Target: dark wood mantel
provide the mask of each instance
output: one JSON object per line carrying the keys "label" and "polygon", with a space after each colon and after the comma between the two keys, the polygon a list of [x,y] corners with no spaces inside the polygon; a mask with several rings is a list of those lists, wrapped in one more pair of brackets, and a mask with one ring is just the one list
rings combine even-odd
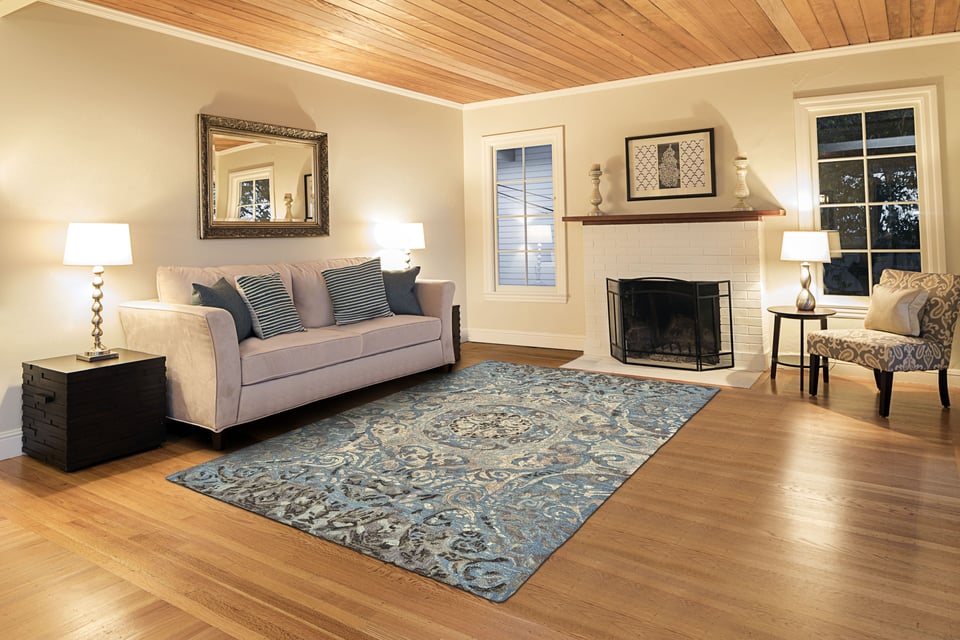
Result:
{"label": "dark wood mantel", "polygon": [[595,216],[565,216],[561,219],[565,222],[581,222],[584,226],[593,225],[652,224],[675,223],[699,223],[718,222],[759,221],[768,216],[785,216],[785,209],[772,209],[770,210],[731,210],[712,212],[693,212],[638,214],[606,214]]}

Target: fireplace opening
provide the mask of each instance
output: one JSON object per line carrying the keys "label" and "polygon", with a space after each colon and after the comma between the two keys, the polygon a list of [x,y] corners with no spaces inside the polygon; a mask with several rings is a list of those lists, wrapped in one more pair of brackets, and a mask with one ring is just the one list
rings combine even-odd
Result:
{"label": "fireplace opening", "polygon": [[652,277],[617,280],[607,278],[607,293],[611,355],[622,363],[702,371],[734,367],[730,281],[687,281],[670,278]]}

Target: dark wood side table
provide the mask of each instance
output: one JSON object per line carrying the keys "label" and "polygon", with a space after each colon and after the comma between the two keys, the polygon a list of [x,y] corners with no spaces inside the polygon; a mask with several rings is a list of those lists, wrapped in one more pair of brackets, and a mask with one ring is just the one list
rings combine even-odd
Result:
{"label": "dark wood side table", "polygon": [[[771,380],[776,379],[777,365],[800,368],[800,391],[804,390],[804,370],[810,367],[804,354],[805,348],[805,337],[804,324],[806,320],[819,320],[820,329],[827,329],[827,317],[837,314],[836,310],[822,307],[809,311],[802,311],[793,306],[774,306],[767,309],[769,313],[774,313],[774,329],[772,346],[771,369]],[[800,320],[800,345],[798,357],[784,356],[779,356],[779,349],[781,322],[783,318]],[[822,369],[824,382],[828,382],[828,358],[821,358]]]}
{"label": "dark wood side table", "polygon": [[94,362],[79,361],[74,354],[23,363],[22,405],[23,409],[23,451],[28,455],[49,464],[71,471],[107,460],[158,446],[165,440],[165,408],[166,396],[165,357],[117,348],[119,358]]}

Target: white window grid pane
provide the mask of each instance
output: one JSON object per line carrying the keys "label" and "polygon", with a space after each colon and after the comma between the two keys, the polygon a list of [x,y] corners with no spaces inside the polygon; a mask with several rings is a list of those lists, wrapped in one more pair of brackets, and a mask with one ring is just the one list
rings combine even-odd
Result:
{"label": "white window grid pane", "polygon": [[[915,168],[919,170],[919,162],[915,148],[916,130],[913,135],[908,137],[914,144],[914,151],[886,154],[876,153],[876,149],[882,146],[904,145],[907,140],[901,139],[892,142],[870,141],[867,136],[867,126],[868,114],[875,114],[886,110],[852,110],[846,113],[851,115],[859,114],[861,130],[861,153],[856,155],[816,160],[818,166],[830,163],[850,162],[855,159],[861,163],[864,178],[860,189],[863,198],[852,202],[834,203],[824,202],[822,195],[819,204],[837,207],[863,207],[869,212],[869,207],[891,205],[914,206],[919,212],[919,181],[914,195],[916,199],[908,200],[875,200],[871,198],[871,178],[879,174],[871,173],[871,163],[879,159],[892,159],[911,158]],[[855,249],[841,247],[842,254],[861,254],[869,256],[866,262],[869,273],[868,282],[875,283],[878,279],[878,275],[874,273],[874,266],[877,260],[871,258],[878,253],[889,254],[893,253],[916,254],[921,248],[919,244],[915,247],[896,249],[874,248],[875,240],[868,212],[863,221],[867,247]],[[822,219],[818,205],[815,220],[819,223]],[[913,120],[915,128],[917,119],[915,113]],[[839,264],[842,259],[835,258]],[[881,166],[874,162],[874,167]]]}
{"label": "white window grid pane", "polygon": [[[498,149],[495,154],[496,197],[495,210],[497,269],[497,281],[499,285],[516,286],[556,286],[556,265],[553,255],[554,217],[553,156],[552,144]],[[530,231],[534,227],[542,227],[536,233]],[[516,162],[517,157],[521,159],[519,171]],[[543,233],[543,227],[548,227],[549,233]]]}

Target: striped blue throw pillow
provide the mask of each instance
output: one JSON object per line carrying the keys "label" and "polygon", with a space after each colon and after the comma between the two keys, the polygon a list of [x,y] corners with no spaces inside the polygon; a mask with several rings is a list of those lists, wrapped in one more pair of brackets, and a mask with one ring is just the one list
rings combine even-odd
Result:
{"label": "striped blue throw pillow", "polygon": [[387,301],[381,268],[380,259],[377,258],[360,264],[325,270],[322,272],[332,303],[334,317],[337,325],[345,325],[375,318],[394,316]]}
{"label": "striped blue throw pillow", "polygon": [[254,334],[262,340],[281,334],[305,331],[297,311],[287,290],[284,286],[279,273],[258,275],[237,276],[236,281],[242,295],[250,309]]}

